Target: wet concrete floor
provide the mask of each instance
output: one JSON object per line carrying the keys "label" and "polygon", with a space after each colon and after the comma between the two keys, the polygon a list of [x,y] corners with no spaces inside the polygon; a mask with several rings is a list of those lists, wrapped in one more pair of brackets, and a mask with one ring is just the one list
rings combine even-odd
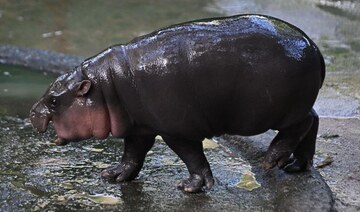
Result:
{"label": "wet concrete floor", "polygon": [[[277,169],[266,172],[256,166],[263,156],[264,149],[258,148],[253,156],[248,150],[246,156],[241,159],[239,149],[240,137],[230,137],[221,139],[219,143],[234,144],[235,146],[224,147],[211,141],[205,141],[204,145],[206,154],[212,167],[216,183],[210,191],[197,194],[187,194],[176,189],[175,185],[177,181],[187,177],[187,170],[179,158],[159,139],[148,155],[144,167],[135,181],[121,184],[112,184],[102,180],[99,174],[101,170],[119,161],[123,149],[122,142],[117,139],[107,139],[106,141],[90,140],[61,147],[52,144],[54,133],[51,129],[43,137],[34,133],[30,124],[22,119],[5,116],[0,118],[1,149],[0,164],[0,211],[19,211],[23,210],[38,211],[74,210],[79,209],[89,211],[104,210],[137,211],[273,211],[284,210],[301,211],[309,209],[317,211],[329,211],[332,206],[332,198],[330,190],[315,170],[297,175],[289,175]],[[268,139],[260,136],[260,140]]]}

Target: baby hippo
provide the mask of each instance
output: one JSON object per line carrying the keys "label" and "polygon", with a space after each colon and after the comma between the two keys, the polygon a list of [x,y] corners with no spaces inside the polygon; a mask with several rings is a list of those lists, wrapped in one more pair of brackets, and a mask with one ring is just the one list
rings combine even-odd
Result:
{"label": "baby hippo", "polygon": [[267,151],[262,165],[267,169],[278,166],[288,172],[306,171],[312,164],[319,121],[316,112],[312,109],[325,76],[325,67],[323,57],[314,42],[303,32],[293,25],[272,17],[257,15],[240,15],[229,17],[199,20],[171,26],[135,39],[126,44],[113,46],[93,57],[86,60],[72,71],[59,77],[50,86],[44,95],[31,109],[30,118],[33,126],[39,132],[45,132],[51,120],[57,133],[56,145],[92,138],[104,139],[110,136],[124,138],[125,147],[121,162],[116,166],[106,169],[101,173],[102,177],[120,182],[134,179],[142,168],[145,156],[152,146],[157,135],[161,135],[165,142],[185,163],[190,174],[189,178],[182,181],[177,187],[187,192],[195,192],[211,188],[214,183],[212,172],[203,151],[202,139],[224,134],[248,136],[262,133],[270,129],[279,131]]}

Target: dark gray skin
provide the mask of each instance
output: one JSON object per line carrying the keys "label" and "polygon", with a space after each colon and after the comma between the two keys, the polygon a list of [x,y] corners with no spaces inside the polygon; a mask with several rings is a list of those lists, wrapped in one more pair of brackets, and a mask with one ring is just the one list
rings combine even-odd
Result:
{"label": "dark gray skin", "polygon": [[306,171],[312,164],[318,127],[318,116],[312,108],[325,76],[324,60],[316,45],[299,29],[283,21],[270,17],[258,15],[242,15],[232,17],[200,20],[172,26],[135,39],[127,44],[114,46],[85,61],[73,71],[61,76],[51,85],[46,93],[32,108],[30,114],[31,122],[36,130],[44,133],[50,120],[53,122],[57,136],[56,143],[60,144],[87,139],[93,137],[103,139],[111,135],[115,137],[124,138],[125,148],[121,162],[116,166],[106,169],[101,173],[102,177],[119,182],[135,179],[142,167],[146,154],[153,145],[156,135],[161,135],[165,142],[185,163],[190,174],[189,178],[181,182],[178,187],[188,192],[197,192],[203,189],[210,189],[214,182],[208,162],[203,153],[202,139],[225,134],[233,134],[246,136],[259,134],[271,129],[279,131],[270,146],[264,159],[263,167],[269,169],[276,165],[288,172]]}

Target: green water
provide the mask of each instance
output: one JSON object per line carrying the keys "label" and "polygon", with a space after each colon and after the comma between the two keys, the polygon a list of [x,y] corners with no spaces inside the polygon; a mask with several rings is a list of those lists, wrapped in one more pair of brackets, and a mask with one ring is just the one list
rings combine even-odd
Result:
{"label": "green water", "polygon": [[9,115],[14,115],[23,118],[27,117],[30,109],[33,103],[44,93],[46,89],[49,85],[55,78],[53,75],[35,71],[19,67],[3,65],[0,65],[0,116]]}
{"label": "green water", "polygon": [[20,46],[49,49],[61,52],[81,55],[86,56],[90,56],[113,44],[125,43],[137,36],[147,33],[164,26],[172,24],[199,18],[208,17],[219,16],[219,13],[206,11],[206,5],[212,1],[202,0],[183,0],[179,1],[169,0],[154,0],[150,1],[142,0],[68,0],[58,1],[48,0],[26,1],[0,0],[0,10],[1,14],[0,23],[0,44],[12,44]]}
{"label": "green water", "polygon": [[[169,0],[109,0],[105,1],[97,0],[67,0],[59,1],[47,0],[25,1],[0,0],[0,44],[10,44],[18,46],[47,49],[85,56],[91,56],[111,45],[122,43],[126,43],[137,36],[145,34],[162,27],[177,23],[196,19],[244,13],[261,13],[278,17],[294,24],[306,32],[320,47],[325,57],[329,74],[327,78],[330,84],[336,84],[340,77],[342,93],[350,93],[354,97],[359,98],[358,90],[360,89],[358,80],[360,59],[360,3],[356,1],[308,0],[279,0],[271,1],[263,0],[249,1],[227,0],[183,0],[179,1]],[[354,90],[342,88],[355,86]],[[4,109],[1,109],[0,113],[5,114]]]}

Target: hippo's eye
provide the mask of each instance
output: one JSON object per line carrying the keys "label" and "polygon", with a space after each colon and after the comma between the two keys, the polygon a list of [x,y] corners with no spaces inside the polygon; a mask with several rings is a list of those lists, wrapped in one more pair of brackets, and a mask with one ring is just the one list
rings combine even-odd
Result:
{"label": "hippo's eye", "polygon": [[54,97],[50,97],[50,107],[55,108],[56,106],[56,102],[57,104],[56,99],[55,97]]}

